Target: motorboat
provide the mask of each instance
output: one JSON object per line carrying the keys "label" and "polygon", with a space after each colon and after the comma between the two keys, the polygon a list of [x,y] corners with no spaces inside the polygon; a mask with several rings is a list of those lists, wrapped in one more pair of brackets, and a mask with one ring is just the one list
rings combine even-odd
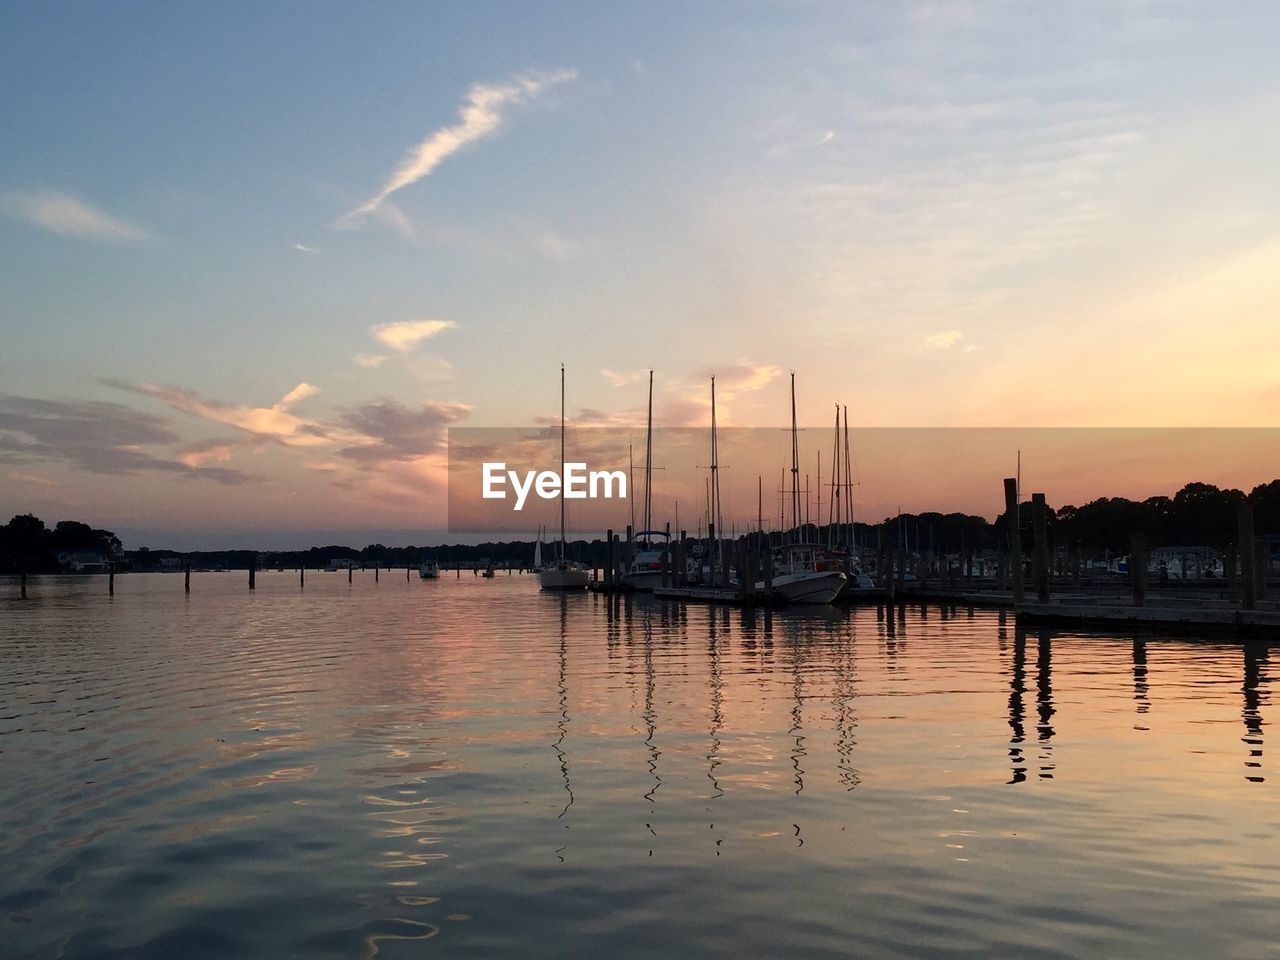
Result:
{"label": "motorboat", "polygon": [[637,549],[632,561],[622,575],[622,582],[629,589],[642,592],[650,592],[656,587],[662,586],[663,566],[670,563],[670,534],[665,531],[646,531],[636,534],[634,539]]}
{"label": "motorboat", "polygon": [[[784,603],[809,604],[830,604],[845,589],[848,578],[835,564],[829,563],[823,558],[824,551],[820,546],[809,544],[793,544],[783,547],[776,557],[771,586],[774,597]],[[766,585],[760,580],[756,589],[764,590]]]}

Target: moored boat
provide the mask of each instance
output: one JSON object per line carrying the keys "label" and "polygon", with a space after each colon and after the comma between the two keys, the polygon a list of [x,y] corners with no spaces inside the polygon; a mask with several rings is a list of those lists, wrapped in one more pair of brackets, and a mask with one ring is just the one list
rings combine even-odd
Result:
{"label": "moored boat", "polygon": [[[589,580],[589,573],[581,564],[568,560],[565,530],[565,497],[560,495],[560,537],[557,547],[556,559],[538,569],[537,574],[540,588],[544,590],[581,590],[587,587]],[[561,476],[564,476],[565,452],[565,405],[564,368],[562,364],[561,369],[561,398],[560,443]],[[538,553],[541,545],[539,541]]]}

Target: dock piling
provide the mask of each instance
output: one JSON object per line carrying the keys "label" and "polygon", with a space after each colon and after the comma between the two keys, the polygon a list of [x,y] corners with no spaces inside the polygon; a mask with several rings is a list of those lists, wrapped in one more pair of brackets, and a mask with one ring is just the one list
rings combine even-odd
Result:
{"label": "dock piling", "polygon": [[1017,478],[1004,478],[1003,482],[1004,486],[1010,569],[1010,578],[1014,605],[1021,605],[1024,601],[1023,572]]}
{"label": "dock piling", "polygon": [[1140,533],[1132,535],[1128,564],[1134,606],[1141,607],[1145,605],[1147,578],[1147,559],[1145,539],[1144,535]]}
{"label": "dock piling", "polygon": [[1047,535],[1047,505],[1044,493],[1033,493],[1032,498],[1032,514],[1034,541],[1033,567],[1038,603],[1045,603],[1049,602],[1049,553]]}
{"label": "dock piling", "polygon": [[1246,610],[1257,609],[1257,584],[1255,574],[1256,550],[1254,540],[1254,521],[1252,507],[1246,500],[1241,500],[1238,510],[1238,521],[1237,554],[1239,558],[1242,608]]}

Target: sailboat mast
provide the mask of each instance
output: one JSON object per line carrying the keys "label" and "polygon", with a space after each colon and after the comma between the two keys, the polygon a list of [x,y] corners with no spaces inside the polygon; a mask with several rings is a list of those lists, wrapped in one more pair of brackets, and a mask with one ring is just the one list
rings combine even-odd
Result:
{"label": "sailboat mast", "polygon": [[649,370],[648,408],[647,419],[646,444],[645,479],[645,492],[643,512],[644,531],[652,529],[651,505],[652,465],[652,412],[653,390],[653,371]]}
{"label": "sailboat mast", "polygon": [[718,448],[715,393],[715,377],[711,376],[711,431],[710,500],[709,524],[714,524],[714,534],[712,546],[712,574],[714,578],[719,550],[719,542],[722,537],[722,522],[719,493],[718,468]]}
{"label": "sailboat mast", "polygon": [[848,526],[848,544],[851,552],[856,545],[856,531],[853,508],[853,478],[851,464],[851,452],[849,439],[846,404],[843,409],[844,425],[844,467],[846,491],[845,510]]}
{"label": "sailboat mast", "polygon": [[800,523],[801,512],[800,508],[799,471],[798,436],[796,414],[795,381],[795,373],[791,372],[791,434],[792,452],[791,463],[792,485],[792,520],[797,536]]}
{"label": "sailboat mast", "polygon": [[[561,392],[560,441],[561,465],[560,476],[564,477],[565,467],[565,375],[564,364],[561,363]],[[563,564],[566,559],[565,498],[562,490],[560,498],[560,528],[559,561]]]}

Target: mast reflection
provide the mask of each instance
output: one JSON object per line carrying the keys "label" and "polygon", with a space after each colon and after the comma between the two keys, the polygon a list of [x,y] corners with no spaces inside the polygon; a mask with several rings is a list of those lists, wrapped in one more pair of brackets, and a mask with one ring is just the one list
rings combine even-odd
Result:
{"label": "mast reflection", "polygon": [[840,637],[835,647],[835,680],[833,688],[833,706],[835,710],[835,747],[837,755],[837,774],[839,782],[850,792],[861,783],[859,771],[852,764],[853,751],[857,744],[855,737],[857,722],[852,703],[855,696],[854,677],[856,670],[854,618],[847,619],[847,628]]}
{"label": "mast reflection", "polygon": [[790,758],[792,764],[796,795],[802,794],[804,787],[804,773],[800,760],[807,755],[803,730],[803,641],[799,631],[800,624],[796,623],[789,639],[791,650],[791,664],[793,676],[793,706],[791,712],[792,725],[788,732],[794,739],[794,745]]}
{"label": "mast reflection", "polygon": [[719,732],[723,725],[723,689],[721,645],[714,618],[710,618],[708,640],[710,704],[710,746],[707,756],[708,766],[707,775],[714,791],[709,799],[718,799],[724,793],[717,780],[716,770],[720,765],[719,753],[721,746]]}
{"label": "mast reflection", "polygon": [[564,787],[567,797],[565,804],[558,817],[563,819],[574,802],[574,795],[571,787],[567,755],[563,748],[571,720],[568,707],[567,680],[567,597],[560,597],[559,667],[558,686],[560,709],[560,719],[557,724],[559,735],[553,746],[558,759]]}

